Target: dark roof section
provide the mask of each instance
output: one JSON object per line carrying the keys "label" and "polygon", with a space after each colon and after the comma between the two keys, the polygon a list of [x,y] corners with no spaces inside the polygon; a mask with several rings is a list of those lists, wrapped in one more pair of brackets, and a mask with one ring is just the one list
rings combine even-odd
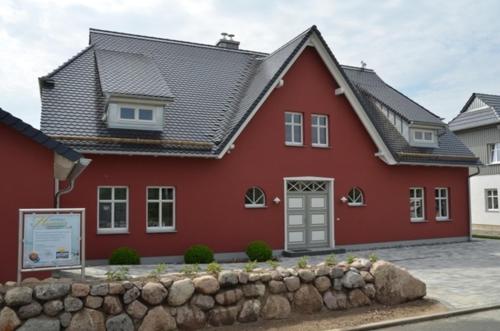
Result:
{"label": "dark roof section", "polygon": [[[449,122],[450,129],[453,131],[457,131],[469,129],[500,123],[500,96],[487,94],[473,93],[457,116]],[[478,109],[480,110],[467,111],[470,105],[476,98],[484,102],[490,108]]]}
{"label": "dark roof section", "polygon": [[174,98],[162,74],[155,63],[152,59],[141,54],[137,54],[104,50],[96,50],[95,53],[101,88],[104,94],[133,96],[147,98],[170,100]]}
{"label": "dark roof section", "polygon": [[53,139],[49,137],[45,134],[39,130],[34,128],[20,119],[16,117],[10,113],[0,108],[0,122],[12,128],[41,145],[53,151],[71,161],[77,162],[82,156],[77,152],[64,144]]}

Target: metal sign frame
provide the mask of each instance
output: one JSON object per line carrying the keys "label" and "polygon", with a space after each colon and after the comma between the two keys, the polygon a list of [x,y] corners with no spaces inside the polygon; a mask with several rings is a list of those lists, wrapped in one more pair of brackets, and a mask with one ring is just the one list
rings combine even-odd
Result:
{"label": "metal sign frame", "polygon": [[[27,272],[53,271],[56,270],[66,270],[81,269],[81,275],[82,279],[85,279],[85,208],[48,208],[46,209],[19,209],[19,221],[18,244],[18,258],[17,279],[17,283],[20,284],[22,279],[22,273]],[[75,265],[47,267],[41,267],[23,268],[24,244],[24,215],[29,214],[80,214],[80,265]]]}

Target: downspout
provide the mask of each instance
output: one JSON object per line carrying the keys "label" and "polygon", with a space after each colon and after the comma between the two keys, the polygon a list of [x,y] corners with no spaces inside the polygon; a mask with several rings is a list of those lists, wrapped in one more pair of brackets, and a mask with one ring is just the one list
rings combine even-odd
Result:
{"label": "downspout", "polygon": [[60,208],[60,199],[61,195],[66,194],[70,192],[74,189],[75,182],[77,178],[90,163],[91,159],[82,158],[76,162],[68,176],[67,179],[69,182],[68,186],[63,189],[59,189],[59,180],[56,178],[55,208]]}
{"label": "downspout", "polygon": [[480,173],[480,167],[478,166],[476,166],[477,172],[468,176],[468,183],[467,187],[469,203],[468,205],[469,209],[469,242],[472,241],[472,219],[471,200],[471,191],[470,187],[471,187],[470,179]]}

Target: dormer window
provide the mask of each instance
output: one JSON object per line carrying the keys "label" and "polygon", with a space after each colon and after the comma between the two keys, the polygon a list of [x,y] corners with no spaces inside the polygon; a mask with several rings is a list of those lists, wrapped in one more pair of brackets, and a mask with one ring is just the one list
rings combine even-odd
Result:
{"label": "dormer window", "polygon": [[438,147],[437,138],[437,134],[436,130],[431,129],[413,128],[411,128],[410,142],[412,146],[423,147]]}
{"label": "dormer window", "polygon": [[163,131],[163,117],[164,107],[157,105],[130,104],[116,103],[110,103],[108,109],[106,117],[107,123],[109,128],[120,129],[145,130],[148,131]]}

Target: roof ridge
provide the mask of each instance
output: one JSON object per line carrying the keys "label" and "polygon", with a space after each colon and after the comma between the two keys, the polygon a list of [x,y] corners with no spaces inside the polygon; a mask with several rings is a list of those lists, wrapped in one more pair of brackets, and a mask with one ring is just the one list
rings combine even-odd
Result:
{"label": "roof ridge", "polygon": [[80,56],[90,49],[93,48],[94,45],[88,45],[83,49],[73,56],[71,57],[55,69],[47,74],[43,76],[39,77],[39,79],[42,79],[51,77],[58,72],[64,68],[75,60]]}
{"label": "roof ridge", "polygon": [[312,30],[318,29],[316,27],[316,25],[313,25],[296,36],[284,44],[282,45],[271,53],[266,56],[266,59],[271,57],[278,53],[278,52],[292,43],[304,35],[308,33]]}
{"label": "roof ridge", "polygon": [[[209,48],[223,51],[227,51],[235,53],[247,53],[266,56],[269,54],[268,53],[256,51],[240,49],[232,49],[220,47],[213,45],[172,39],[150,36],[121,32],[106,30],[91,28],[89,28],[89,34],[96,33],[114,36],[139,39],[160,42],[179,44],[187,46]],[[90,36],[89,38],[89,44],[90,42]]]}
{"label": "roof ridge", "polygon": [[371,72],[375,73],[375,70],[370,68],[365,68],[356,66],[346,65],[341,64],[342,69],[354,70],[358,71],[367,72]]}

